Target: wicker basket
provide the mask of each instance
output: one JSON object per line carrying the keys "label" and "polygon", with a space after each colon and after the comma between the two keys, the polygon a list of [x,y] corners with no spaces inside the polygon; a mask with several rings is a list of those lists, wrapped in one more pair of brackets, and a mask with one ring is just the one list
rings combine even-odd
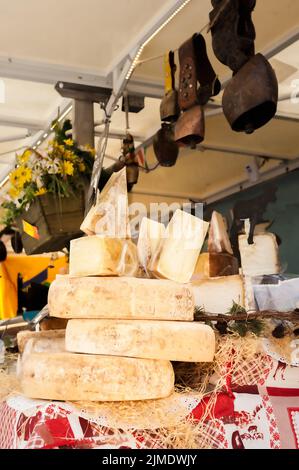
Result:
{"label": "wicker basket", "polygon": [[[28,210],[23,212],[16,222],[22,237],[22,240],[26,254],[31,255],[62,250],[68,243],[71,239],[80,237],[83,233],[79,230],[84,217],[85,203],[85,193],[82,189],[76,196],[59,198],[51,194],[47,194],[37,197],[35,201],[31,204]],[[37,231],[38,239],[24,232],[24,221],[28,223]]]}

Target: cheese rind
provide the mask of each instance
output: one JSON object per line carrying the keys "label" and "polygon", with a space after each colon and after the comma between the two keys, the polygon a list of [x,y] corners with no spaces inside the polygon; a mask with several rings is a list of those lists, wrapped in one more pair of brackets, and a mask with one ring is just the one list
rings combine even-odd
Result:
{"label": "cheese rind", "polygon": [[192,281],[208,278],[213,278],[217,277],[237,275],[239,272],[239,267],[237,259],[230,255],[226,253],[204,253],[200,254],[193,274]]}
{"label": "cheese rind", "polygon": [[31,398],[52,400],[87,401],[128,401],[156,399],[167,397],[174,391],[174,374],[172,364],[168,361],[161,361],[146,359],[140,359],[120,357],[99,356],[64,353],[51,354],[43,353],[34,353],[27,356],[22,364],[21,375],[21,384],[24,394]]}
{"label": "cheese rind", "polygon": [[23,353],[24,350],[27,343],[30,342],[33,350],[37,352],[41,352],[42,350],[55,352],[64,350],[65,330],[51,330],[49,331],[42,331],[38,332],[32,331],[22,331],[17,334],[17,341],[19,352]]}
{"label": "cheese rind", "polygon": [[148,269],[157,277],[164,278],[183,283],[187,283],[191,280],[196,264],[199,255],[201,250],[208,230],[209,224],[198,218],[178,209],[173,216],[166,230],[164,240],[159,251],[153,258]]}
{"label": "cheese rind", "polygon": [[122,356],[175,361],[192,362],[212,362],[215,352],[215,335],[213,329],[206,325],[193,322],[184,323],[165,321],[125,320],[69,320],[66,332],[66,349],[71,352]]}
{"label": "cheese rind", "polygon": [[72,240],[70,246],[70,276],[115,276],[122,275],[133,276],[137,273],[138,267],[138,262],[136,245],[132,241],[113,238],[108,238],[97,236],[91,236]]}
{"label": "cheese rind", "polygon": [[239,235],[239,247],[241,259],[242,270],[245,276],[257,276],[277,274],[280,272],[281,268],[279,257],[279,250],[275,235],[270,233],[265,233],[254,236],[254,244],[249,246],[247,239],[247,235]]}
{"label": "cheese rind", "polygon": [[213,314],[224,314],[229,312],[233,305],[235,303],[245,308],[245,292],[243,278],[239,276],[230,276],[198,281],[192,283],[194,292],[196,306],[205,310],[205,312]]}
{"label": "cheese rind", "polygon": [[208,245],[208,249],[210,253],[224,253],[233,254],[232,246],[228,235],[227,230],[223,216],[219,212],[214,211],[212,215],[210,227]]}
{"label": "cheese rind", "polygon": [[194,315],[194,297],[191,285],[180,285],[171,281],[150,279],[93,277],[81,278],[74,278],[67,276],[60,276],[50,285],[48,300],[50,315],[55,317],[66,318],[139,319],[160,320],[172,320],[193,321]]}

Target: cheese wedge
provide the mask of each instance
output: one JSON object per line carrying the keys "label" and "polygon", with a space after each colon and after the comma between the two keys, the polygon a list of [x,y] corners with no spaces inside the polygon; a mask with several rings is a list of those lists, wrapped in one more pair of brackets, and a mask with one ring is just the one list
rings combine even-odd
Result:
{"label": "cheese wedge", "polygon": [[230,276],[239,274],[239,269],[238,260],[232,256],[226,253],[204,253],[200,254],[193,274],[192,281],[208,278],[212,278],[226,276]]}
{"label": "cheese wedge", "polygon": [[34,331],[22,331],[17,334],[17,341],[19,352],[23,353],[26,345],[29,341],[31,344],[31,348],[35,352],[40,352],[44,351],[53,352],[63,351],[65,349],[64,345],[65,341],[65,330],[53,330],[49,331],[42,331],[38,332]]}
{"label": "cheese wedge", "polygon": [[279,250],[275,235],[270,233],[263,234],[255,235],[253,245],[248,244],[246,235],[239,235],[239,247],[241,258],[242,271],[245,276],[258,276],[276,274],[280,273],[281,267],[279,257]]}
{"label": "cheese wedge", "polygon": [[233,253],[232,247],[229,238],[224,218],[220,213],[214,211],[212,215],[210,226],[208,244],[208,251],[211,253],[227,253],[232,255]]}
{"label": "cheese wedge", "polygon": [[167,321],[123,320],[69,320],[66,332],[66,351],[81,353],[133,357],[164,360],[190,362],[213,362],[215,351],[215,335],[213,329],[206,325],[198,323],[183,323]]}
{"label": "cheese wedge", "polygon": [[138,242],[137,246],[137,250],[139,262],[143,269],[147,272],[150,263],[154,255],[158,250],[161,242],[165,234],[165,228],[163,224],[153,220],[147,218],[143,218],[140,226]]}
{"label": "cheese wedge", "polygon": [[245,293],[244,284],[242,276],[228,276],[226,277],[216,278],[212,279],[192,282],[193,286],[196,306],[205,310],[205,312],[213,314],[224,314],[229,312],[233,305],[235,303],[245,308]]}
{"label": "cheese wedge", "polygon": [[164,361],[119,357],[99,356],[64,353],[51,354],[45,353],[34,353],[27,356],[22,364],[21,373],[21,384],[23,392],[27,397],[39,399],[73,401],[126,401],[145,400],[163,398],[168,396],[174,391],[174,372],[170,361]]}
{"label": "cheese wedge", "polygon": [[109,238],[97,236],[91,236],[72,240],[70,246],[70,259],[69,270],[70,276],[122,276],[135,276],[138,270],[138,261],[136,245],[132,241],[114,238]]}
{"label": "cheese wedge", "polygon": [[50,315],[62,318],[140,319],[159,320],[172,320],[193,321],[194,315],[194,298],[191,285],[180,285],[171,281],[150,279],[93,277],[81,278],[72,278],[68,276],[58,276],[50,286],[48,300]]}
{"label": "cheese wedge", "polygon": [[101,193],[98,192],[96,204],[92,207],[81,225],[80,229],[88,235],[99,235],[114,238],[131,238],[131,233],[129,219],[126,172],[126,166],[120,171],[112,174]]}
{"label": "cheese wedge", "polygon": [[165,238],[159,251],[153,259],[149,267],[150,271],[157,277],[165,278],[182,283],[188,283],[193,275],[197,260],[201,250],[208,230],[209,224],[200,219],[178,209],[173,216],[165,232]]}

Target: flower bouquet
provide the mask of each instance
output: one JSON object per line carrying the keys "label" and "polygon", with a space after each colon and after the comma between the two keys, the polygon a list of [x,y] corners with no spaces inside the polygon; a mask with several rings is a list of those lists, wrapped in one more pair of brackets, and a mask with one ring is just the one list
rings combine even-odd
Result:
{"label": "flower bouquet", "polygon": [[85,202],[85,196],[91,176],[94,159],[94,149],[78,147],[74,141],[66,134],[71,128],[71,121],[65,121],[62,127],[56,121],[54,125],[55,137],[48,145],[47,151],[38,151],[31,148],[26,149],[22,155],[17,155],[17,162],[16,167],[9,176],[10,185],[3,204],[5,211],[3,222],[6,226],[17,226],[21,234],[24,247],[27,254],[36,254],[46,252],[62,250],[71,239],[81,235],[79,228],[84,216]]}

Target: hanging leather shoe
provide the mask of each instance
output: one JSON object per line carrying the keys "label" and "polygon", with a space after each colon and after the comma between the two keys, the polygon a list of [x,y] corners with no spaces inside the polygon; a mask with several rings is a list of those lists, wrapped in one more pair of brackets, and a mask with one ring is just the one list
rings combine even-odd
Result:
{"label": "hanging leather shoe", "polygon": [[171,51],[166,54],[164,63],[165,69],[165,95],[161,103],[160,107],[160,111],[161,121],[168,122],[174,122],[178,119],[180,112],[178,102],[178,93],[175,87],[175,78],[176,66],[174,60],[174,53],[175,52]]}
{"label": "hanging leather shoe", "polygon": [[153,141],[153,146],[156,157],[158,161],[162,167],[170,167],[175,165],[178,157],[179,152],[179,148],[177,144],[174,140],[174,131],[172,123],[162,123],[162,127],[156,134]]}
{"label": "hanging leather shoe", "polygon": [[204,129],[205,131],[203,106],[206,105],[210,98],[217,95],[221,89],[221,85],[208,59],[205,40],[201,34],[194,34],[191,38],[184,43],[179,49],[180,71],[179,100],[179,106],[182,113],[175,126],[175,141],[180,144],[194,148],[198,144],[204,140]]}
{"label": "hanging leather shoe", "polygon": [[278,83],[276,75],[270,64],[262,54],[257,54],[246,63],[232,79],[226,87],[224,91],[222,102],[224,114],[233,130],[237,132],[245,132],[249,134],[263,126],[273,118],[277,111],[278,93]]}
{"label": "hanging leather shoe", "polygon": [[228,66],[235,74],[255,53],[255,47],[254,42],[256,37],[255,28],[252,19],[252,13],[256,5],[256,0],[231,0],[227,2],[224,0],[212,0],[212,5],[214,9],[210,12],[210,16],[212,40],[212,46],[215,54],[219,61]]}

